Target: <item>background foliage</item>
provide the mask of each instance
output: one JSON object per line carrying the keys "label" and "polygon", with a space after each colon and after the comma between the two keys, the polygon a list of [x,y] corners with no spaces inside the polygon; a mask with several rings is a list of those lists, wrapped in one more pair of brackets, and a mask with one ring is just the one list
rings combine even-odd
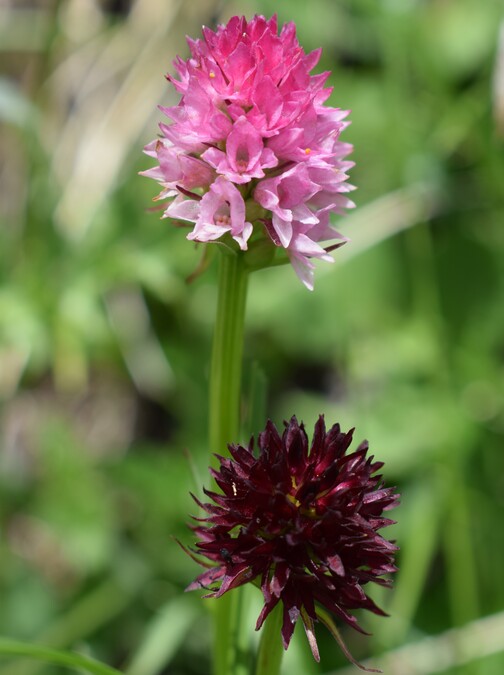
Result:
{"label": "background foliage", "polygon": [[[288,268],[263,271],[252,278],[247,316],[246,381],[252,392],[268,373],[267,412],[278,423],[295,412],[310,427],[320,411],[356,431],[386,463],[388,483],[399,485],[404,499],[393,534],[401,546],[396,589],[381,598],[392,618],[364,621],[374,637],[346,636],[355,655],[398,675],[422,673],[497,675],[504,670],[504,453],[504,36],[502,3],[497,0],[244,0],[240,2],[184,1],[4,0],[0,7],[0,395],[2,403],[0,437],[0,633],[11,638],[33,640],[54,648],[73,648],[137,675],[209,673],[209,624],[196,595],[180,592],[197,571],[170,537],[191,541],[184,524],[193,507],[187,492],[206,481],[206,385],[215,300],[214,267],[190,285],[185,282],[202,254],[175,228],[147,210],[157,186],[136,174],[150,163],[139,151],[156,133],[157,103],[175,100],[163,77],[176,53],[187,55],[184,36],[237,13],[278,13],[280,22],[295,20],[304,49],[324,48],[322,68],[332,70],[333,105],[353,109],[346,139],[355,144],[353,179],[358,209],[340,223],[352,242],[336,254],[337,264],[318,268],[315,293],[308,293]],[[321,636],[322,667],[312,664],[299,632],[285,660],[286,674],[350,673],[332,639]],[[2,660],[0,675],[27,675],[57,671],[40,663]]]}

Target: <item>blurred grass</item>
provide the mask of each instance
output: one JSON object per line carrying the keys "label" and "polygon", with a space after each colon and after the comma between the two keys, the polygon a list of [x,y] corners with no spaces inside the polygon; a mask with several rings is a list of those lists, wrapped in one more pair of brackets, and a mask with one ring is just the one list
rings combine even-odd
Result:
{"label": "blurred grass", "polygon": [[[504,143],[502,137],[502,3],[496,0],[340,0],[228,2],[25,0],[0,6],[0,396],[2,401],[0,463],[0,633],[12,638],[36,640],[55,648],[74,648],[136,675],[208,673],[208,621],[198,613],[198,597],[179,595],[196,570],[171,540],[172,534],[190,542],[185,523],[191,510],[192,470],[183,452],[188,447],[196,471],[206,476],[206,381],[215,298],[214,267],[188,287],[185,280],[198,264],[200,253],[174,228],[146,210],[156,190],[136,173],[149,164],[140,149],[156,132],[159,104],[173,97],[163,77],[176,53],[187,54],[183,37],[235,13],[278,12],[280,22],[295,20],[304,49],[324,48],[322,67],[332,70],[333,105],[353,109],[346,139],[355,144],[353,178],[358,209],[339,223],[352,242],[336,253],[336,265],[319,267],[315,293],[309,294],[286,268],[263,271],[252,278],[248,315],[246,380],[251,399],[263,405],[260,383],[265,372],[269,381],[267,412],[278,423],[295,412],[310,426],[320,412],[357,432],[386,463],[388,483],[399,484],[404,499],[393,534],[401,546],[396,589],[380,598],[391,614],[389,620],[362,618],[375,637],[345,636],[355,655],[378,665],[383,651],[385,672],[500,675],[504,667],[504,648],[491,640],[504,607],[504,452]],[[311,663],[299,630],[284,669],[293,675],[335,671],[346,664],[329,637],[319,631],[323,668]],[[0,663],[0,675],[55,671],[35,662]]]}

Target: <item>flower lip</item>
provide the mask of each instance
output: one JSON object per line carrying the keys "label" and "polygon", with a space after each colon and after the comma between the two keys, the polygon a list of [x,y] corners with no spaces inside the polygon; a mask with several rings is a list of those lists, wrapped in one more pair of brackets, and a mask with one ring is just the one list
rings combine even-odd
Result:
{"label": "flower lip", "polygon": [[199,539],[197,545],[198,553],[216,566],[198,577],[187,589],[206,588],[212,597],[219,597],[229,590],[251,581],[260,586],[265,602],[257,623],[257,629],[280,601],[284,611],[282,634],[284,648],[288,647],[297,618],[301,616],[315,659],[318,655],[313,627],[320,620],[334,633],[329,613],[335,615],[358,631],[364,632],[351,612],[359,607],[378,614],[384,614],[365,592],[364,587],[370,581],[387,587],[391,582],[383,576],[395,571],[394,557],[397,547],[379,534],[378,530],[394,522],[381,514],[397,506],[398,497],[393,488],[383,487],[381,475],[377,473],[384,465],[367,456],[367,442],[361,443],[355,451],[348,453],[354,430],[344,433],[337,424],[326,430],[324,418],[320,415],[310,444],[303,424],[293,417],[286,424],[282,435],[270,420],[258,439],[258,453],[254,455],[254,440],[247,446],[229,445],[229,457],[218,457],[220,468],[211,472],[220,491],[204,490],[209,502],[196,501],[207,513],[193,528]]}

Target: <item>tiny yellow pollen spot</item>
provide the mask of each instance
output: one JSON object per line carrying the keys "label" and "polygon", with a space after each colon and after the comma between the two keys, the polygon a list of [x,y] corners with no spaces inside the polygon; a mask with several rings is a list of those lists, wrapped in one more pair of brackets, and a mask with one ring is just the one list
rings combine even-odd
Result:
{"label": "tiny yellow pollen spot", "polygon": [[212,80],[213,79],[216,77],[215,72],[211,71],[209,72],[209,76]]}
{"label": "tiny yellow pollen spot", "polygon": [[288,501],[292,504],[297,508],[300,508],[298,507],[302,504],[293,496],[294,495],[288,494],[286,496],[287,501]]}
{"label": "tiny yellow pollen spot", "polygon": [[309,155],[311,153],[311,149],[309,148],[305,148],[305,151],[304,151],[306,155]]}

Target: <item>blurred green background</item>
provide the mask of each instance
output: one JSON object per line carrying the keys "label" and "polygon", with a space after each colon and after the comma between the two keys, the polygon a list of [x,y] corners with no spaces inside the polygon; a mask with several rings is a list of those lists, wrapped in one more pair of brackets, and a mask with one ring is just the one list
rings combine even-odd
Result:
{"label": "blurred green background", "polygon": [[[243,0],[239,2],[156,0],[2,0],[0,7],[0,605],[0,634],[91,654],[135,675],[203,675],[209,672],[209,619],[195,594],[180,592],[199,570],[174,544],[172,535],[191,543],[185,524],[194,508],[188,493],[206,481],[207,377],[216,289],[214,267],[189,286],[186,281],[202,255],[171,223],[148,211],[158,186],[136,174],[152,164],[140,149],[157,134],[158,104],[177,100],[163,78],[177,52],[187,57],[184,37],[237,14],[278,13],[280,23],[294,19],[304,49],[324,48],[321,69],[332,69],[332,105],[353,110],[345,139],[355,144],[353,180],[358,208],[338,224],[353,241],[335,254],[336,265],[319,265],[314,294],[307,292],[288,267],[260,272],[252,277],[247,315],[245,385],[252,388],[268,374],[267,413],[277,424],[294,413],[311,427],[319,412],[355,431],[386,464],[387,483],[398,485],[403,496],[398,525],[389,532],[401,545],[395,591],[373,593],[392,615],[389,619],[361,618],[373,638],[344,633],[353,654],[392,674],[501,675],[504,671],[504,19],[501,0]],[[300,628],[285,660],[285,674],[354,673],[321,627],[321,666],[312,663]],[[0,675],[25,675],[60,672],[36,663],[0,660]]]}

